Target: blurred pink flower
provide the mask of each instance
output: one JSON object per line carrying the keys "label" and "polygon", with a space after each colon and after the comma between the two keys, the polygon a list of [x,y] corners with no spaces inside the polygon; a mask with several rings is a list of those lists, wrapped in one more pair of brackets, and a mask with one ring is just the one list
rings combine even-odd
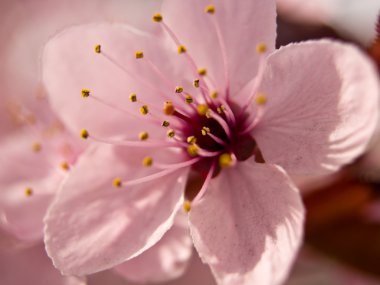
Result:
{"label": "blurred pink flower", "polygon": [[[46,217],[45,240],[48,252],[57,267],[65,274],[83,275],[110,268],[135,257],[156,244],[172,226],[182,204],[189,213],[189,222],[192,239],[201,259],[210,266],[219,284],[279,284],[285,279],[302,238],[303,208],[298,191],[286,174],[324,173],[333,171],[362,153],[375,128],[378,116],[378,83],[374,67],[355,47],[329,41],[315,41],[290,45],[275,51],[275,1],[261,0],[232,2],[224,0],[214,5],[202,0],[168,1],[163,2],[162,14],[154,14],[154,22],[144,30],[120,24],[96,24],[74,27],[58,35],[47,44],[43,58],[43,76],[53,107],[68,127],[95,143],[83,154],[58,193]],[[142,276],[146,267],[136,267],[136,280]],[[196,187],[195,198],[188,192]]]}
{"label": "blurred pink flower", "polygon": [[46,254],[44,250],[44,246],[41,242],[35,245],[27,248],[2,249],[0,253],[0,264],[1,284],[6,285],[32,284],[45,285],[82,285],[86,284],[85,278],[79,278],[68,276],[63,276],[51,265],[51,261]]}
{"label": "blurred pink flower", "polygon": [[367,0],[363,1],[351,0],[311,0],[307,1],[299,0],[276,0],[279,14],[288,20],[296,22],[318,25],[326,25],[331,27],[342,36],[358,42],[363,46],[368,47],[373,43],[377,36],[376,29],[380,12],[380,0]]}

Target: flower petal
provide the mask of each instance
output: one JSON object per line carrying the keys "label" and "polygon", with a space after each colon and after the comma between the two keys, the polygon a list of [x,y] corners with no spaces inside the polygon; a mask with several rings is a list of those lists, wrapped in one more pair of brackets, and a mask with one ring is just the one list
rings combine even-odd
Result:
{"label": "flower petal", "polygon": [[33,150],[35,136],[25,130],[22,132],[18,132],[8,136],[0,142],[0,152],[0,226],[18,239],[25,241],[35,241],[42,238],[43,230],[43,225],[42,221],[48,206],[52,199],[54,194],[65,175],[64,171],[59,170],[59,166],[61,159],[59,155],[53,151],[51,145],[42,143],[41,150]]}
{"label": "flower petal", "polygon": [[290,45],[274,53],[269,57],[267,69],[260,90],[266,94],[268,98],[263,117],[252,133],[256,139],[266,161],[272,163],[279,164],[292,174],[306,174],[332,171],[351,161],[364,151],[374,131],[378,120],[379,92],[377,73],[368,59],[355,47],[325,40]]}
{"label": "flower petal", "polygon": [[[198,67],[206,67],[209,71],[210,77],[216,81],[217,89],[223,92],[226,84],[224,73],[223,57],[227,62],[231,95],[234,96],[250,79],[256,75],[259,57],[257,56],[256,47],[257,43],[266,43],[269,52],[275,49],[276,25],[275,1],[270,0],[238,1],[223,0],[219,1],[199,0],[165,0],[162,8],[164,20],[188,49],[189,54],[194,58]],[[218,40],[217,31],[211,18],[216,16],[216,21],[219,28],[225,50],[225,56],[223,56],[222,47]],[[210,3],[215,5],[215,15],[207,15],[204,10]]]}
{"label": "flower petal", "polygon": [[51,261],[47,256],[43,244],[41,243],[29,248],[23,248],[8,250],[0,252],[0,266],[1,284],[4,285],[29,284],[48,285],[82,285],[86,284],[85,279],[67,276],[62,276],[59,271],[55,269],[51,263]]}
{"label": "flower petal", "polygon": [[131,281],[142,283],[159,282],[164,282],[181,276],[187,268],[192,252],[192,241],[188,229],[187,217],[183,213],[179,212],[172,227],[157,244],[140,255],[114,268],[114,270],[122,276]]}
{"label": "flower petal", "polygon": [[[190,86],[192,80],[186,78],[186,73],[182,72],[182,68],[184,59],[175,54],[175,51],[166,49],[162,33],[155,33],[143,32],[127,25],[103,23],[73,27],[59,34],[48,43],[45,49],[43,59],[43,80],[51,99],[53,108],[59,114],[70,129],[77,133],[82,129],[89,129],[90,133],[106,135],[113,135],[127,132],[135,128],[125,128],[126,125],[138,125],[147,131],[149,130],[148,119],[152,120],[150,116],[142,117],[139,110],[141,106],[146,104],[155,117],[164,117],[162,110],[164,101],[171,100],[176,103],[180,99],[183,105],[184,98],[174,94],[176,85]],[[81,96],[82,89],[90,90],[90,95],[87,99]],[[128,96],[132,93],[137,94],[137,102],[131,102]],[[135,51],[143,51],[143,58],[136,59]],[[94,49],[97,44],[101,44],[101,51],[98,55]],[[157,132],[159,128],[155,125],[151,132]]]}
{"label": "flower petal", "polygon": [[[55,265],[65,274],[82,275],[99,271],[112,267],[134,257],[155,244],[172,225],[175,214],[180,207],[183,200],[182,196],[186,175],[186,170],[178,170],[160,178],[132,186],[113,187],[113,180],[117,177],[127,181],[158,172],[154,167],[142,167],[142,161],[148,152],[142,149],[134,149],[109,146],[92,146],[81,157],[57,195],[45,219],[45,241],[48,254],[53,260]],[[163,156],[172,156],[167,151],[160,150]]]}
{"label": "flower petal", "polygon": [[280,167],[264,164],[257,164],[250,162],[240,163],[234,168],[225,170],[210,184],[210,188],[198,205],[194,205],[190,213],[191,231],[195,246],[203,261],[209,264],[219,284],[259,284],[263,285],[274,284],[279,284],[286,278],[302,238],[303,219],[304,213],[300,196],[297,189]]}
{"label": "flower petal", "polygon": [[333,0],[314,0],[305,2],[301,0],[277,0],[277,6],[280,15],[285,17],[290,20],[302,23],[309,23],[330,26],[343,36],[356,41],[366,47],[370,46],[376,38],[376,29],[378,20],[380,5],[380,1],[376,0],[358,1],[353,0],[349,1]]}

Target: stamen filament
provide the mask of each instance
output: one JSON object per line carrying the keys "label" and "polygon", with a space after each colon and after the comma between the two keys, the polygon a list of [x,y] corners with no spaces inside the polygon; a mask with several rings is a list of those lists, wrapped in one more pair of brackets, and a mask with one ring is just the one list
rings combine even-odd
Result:
{"label": "stamen filament", "polygon": [[154,167],[155,166],[157,168],[163,169],[178,168],[176,169],[180,168],[190,166],[194,164],[202,159],[201,157],[197,157],[186,161],[178,163],[171,164],[155,163]]}

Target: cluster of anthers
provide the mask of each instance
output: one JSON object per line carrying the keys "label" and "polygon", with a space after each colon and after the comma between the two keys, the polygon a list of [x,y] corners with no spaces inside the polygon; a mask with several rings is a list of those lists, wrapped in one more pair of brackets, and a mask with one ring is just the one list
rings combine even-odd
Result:
{"label": "cluster of anthers", "polygon": [[[163,106],[152,106],[140,100],[137,94],[133,93],[129,95],[129,99],[132,104],[137,104],[141,115],[150,123],[160,126],[166,134],[166,140],[152,140],[149,133],[145,131],[140,132],[135,140],[125,140],[119,141],[92,136],[86,129],[81,131],[82,138],[109,144],[148,148],[164,147],[177,148],[188,157],[186,161],[174,164],[164,164],[154,161],[152,156],[145,157],[142,161],[142,167],[155,167],[157,171],[150,175],[133,180],[125,181],[118,177],[113,180],[113,186],[117,188],[126,187],[154,180],[169,174],[181,168],[190,167],[193,174],[188,177],[196,177],[201,183],[187,183],[192,185],[197,184],[201,186],[194,190],[187,187],[185,195],[186,199],[183,206],[186,212],[190,211],[191,205],[201,198],[208,186],[211,179],[219,174],[222,169],[233,166],[239,161],[243,161],[254,155],[257,162],[264,162],[263,158],[251,133],[259,121],[263,113],[267,98],[263,93],[258,92],[266,62],[265,55],[267,48],[265,44],[261,43],[256,46],[256,50],[259,55],[259,64],[257,73],[252,86],[252,90],[243,102],[235,103],[230,97],[225,47],[220,29],[215,17],[212,21],[215,28],[224,61],[226,86],[224,90],[215,90],[215,85],[206,68],[199,68],[184,45],[165,22],[163,17],[159,12],[152,17],[170,37],[176,46],[178,54],[185,56],[194,77],[192,92],[181,86],[176,86],[171,94],[165,94]],[[129,76],[136,77],[133,73],[122,66],[102,49],[102,45],[98,44],[95,47],[95,53],[101,55]],[[86,98],[92,98],[101,103],[132,116],[136,116],[94,95],[89,89],[82,89],[81,95]],[[161,78],[171,86],[173,82],[150,60],[146,58],[146,62],[155,74]],[[135,60],[145,60],[144,51],[135,51]],[[204,11],[212,16],[215,12],[215,6],[209,4]],[[174,103],[170,96],[181,96],[180,103]]]}

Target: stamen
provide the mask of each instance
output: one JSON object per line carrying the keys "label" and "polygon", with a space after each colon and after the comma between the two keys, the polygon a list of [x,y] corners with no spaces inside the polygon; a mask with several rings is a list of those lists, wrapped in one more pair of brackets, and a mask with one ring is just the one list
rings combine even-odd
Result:
{"label": "stamen", "polygon": [[90,90],[86,89],[82,89],[81,93],[82,95],[82,97],[86,98],[90,96]]}
{"label": "stamen", "polygon": [[267,101],[267,99],[266,95],[262,93],[258,93],[255,99],[256,104],[259,105],[265,105]]}
{"label": "stamen", "polygon": [[141,51],[136,51],[135,54],[136,59],[140,59],[144,58],[144,53]]}
{"label": "stamen", "polygon": [[199,88],[200,84],[199,85],[200,81],[201,80],[197,79],[193,81],[193,85],[195,88]]}
{"label": "stamen", "polygon": [[154,22],[161,22],[163,19],[162,15],[159,13],[155,13],[152,18]]}
{"label": "stamen", "polygon": [[230,153],[225,153],[219,156],[219,165],[221,168],[225,168],[233,166],[236,162],[236,161]]}
{"label": "stamen", "polygon": [[144,165],[142,166],[148,167],[152,166],[153,162],[153,158],[149,156],[144,158],[142,164]]}
{"label": "stamen", "polygon": [[182,86],[178,86],[175,88],[175,92],[178,93],[182,93],[184,90]]}
{"label": "stamen", "polygon": [[147,105],[142,105],[144,106],[141,106],[139,110],[142,115],[147,115],[149,113],[149,109]]}
{"label": "stamen", "polygon": [[32,147],[33,152],[37,153],[41,151],[42,149],[42,145],[39,143],[34,143],[33,142]]}
{"label": "stamen", "polygon": [[161,126],[165,127],[169,127],[170,126],[170,122],[165,120],[165,121],[162,122]]}
{"label": "stamen", "polygon": [[179,54],[185,53],[187,50],[185,46],[184,45],[180,45],[180,47],[179,45],[177,50]]}
{"label": "stamen", "polygon": [[121,188],[122,186],[122,180],[118,177],[114,179],[112,183],[112,185],[116,188]]}
{"label": "stamen", "polygon": [[223,146],[227,146],[227,143],[223,141],[223,140],[209,132],[209,133],[206,134],[214,140],[214,141]]}
{"label": "stamen", "polygon": [[188,145],[187,150],[188,154],[192,157],[193,157],[197,156],[199,152],[199,147],[195,144],[193,144],[189,146]]}
{"label": "stamen", "polygon": [[184,213],[189,213],[191,210],[191,202],[187,200],[185,200],[183,204],[183,210],[186,212]]}
{"label": "stamen", "polygon": [[148,139],[149,137],[149,136],[148,132],[140,132],[138,136],[141,141],[144,141]]}
{"label": "stamen", "polygon": [[141,147],[145,148],[150,147],[154,148],[161,147],[171,147],[169,148],[184,147],[188,145],[184,142],[171,141],[157,140],[136,141],[130,140],[116,140],[112,139],[100,138],[92,136],[90,136],[91,139],[97,142],[102,143],[113,145],[117,145],[133,147]]}
{"label": "stamen", "polygon": [[213,5],[208,5],[207,7],[206,5],[205,12],[209,14],[214,14],[215,12],[215,6]]}
{"label": "stamen", "polygon": [[187,138],[187,142],[190,144],[196,144],[197,140],[195,136],[190,136]]}
{"label": "stamen", "polygon": [[60,168],[65,171],[68,171],[70,168],[70,164],[69,166],[68,162],[64,161],[60,164]]}
{"label": "stamen", "polygon": [[169,129],[167,132],[167,137],[172,138],[175,136],[175,131],[173,129]]}
{"label": "stamen", "polygon": [[172,102],[170,101],[166,101],[165,103],[164,101],[164,106],[163,110],[165,115],[173,115],[175,111],[175,108]]}
{"label": "stamen", "polygon": [[99,44],[95,45],[94,49],[95,53],[100,54],[101,52],[101,46],[102,45]]}
{"label": "stamen", "polygon": [[196,163],[202,159],[201,157],[197,157],[195,158],[181,162],[172,164],[169,164],[155,163],[155,167],[157,168],[164,169],[181,168],[185,167],[190,166]]}
{"label": "stamen", "polygon": [[135,93],[131,93],[129,96],[129,100],[132,102],[136,102],[137,100],[137,95]]}
{"label": "stamen", "polygon": [[207,69],[205,68],[199,68],[197,72],[198,72],[198,74],[202,76],[206,76],[207,74]]}
{"label": "stamen", "polygon": [[260,43],[256,45],[256,49],[257,53],[265,53],[267,51],[267,47],[266,44],[262,43]]}
{"label": "stamen", "polygon": [[89,137],[89,134],[87,130],[86,129],[82,129],[84,130],[81,130],[80,134],[81,138],[86,139]]}
{"label": "stamen", "polygon": [[201,131],[202,135],[205,136],[210,133],[210,128],[204,126]]}
{"label": "stamen", "polygon": [[218,96],[219,95],[217,91],[214,91],[210,93],[210,97],[213,99],[216,99]]}
{"label": "stamen", "polygon": [[197,111],[200,116],[202,116],[206,115],[209,109],[209,107],[207,105],[203,104],[199,104],[197,107]]}
{"label": "stamen", "polygon": [[187,95],[185,98],[186,103],[190,104],[194,102],[192,101],[194,101],[192,96],[191,95]]}
{"label": "stamen", "polygon": [[24,192],[25,196],[29,197],[33,195],[33,189],[29,187],[25,188]]}

